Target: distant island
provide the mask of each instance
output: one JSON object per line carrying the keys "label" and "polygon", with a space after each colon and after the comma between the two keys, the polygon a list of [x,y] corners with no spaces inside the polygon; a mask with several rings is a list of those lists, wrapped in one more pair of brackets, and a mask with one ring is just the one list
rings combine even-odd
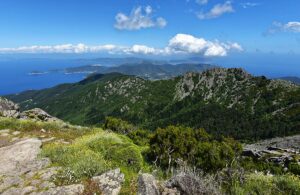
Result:
{"label": "distant island", "polygon": [[27,74],[32,75],[34,76],[37,75],[43,75],[49,73],[49,71],[31,71],[31,72]]}
{"label": "distant island", "polygon": [[294,77],[290,76],[288,77],[284,77],[276,78],[282,80],[286,80],[292,82],[292,83],[300,85],[300,78],[298,77]]}

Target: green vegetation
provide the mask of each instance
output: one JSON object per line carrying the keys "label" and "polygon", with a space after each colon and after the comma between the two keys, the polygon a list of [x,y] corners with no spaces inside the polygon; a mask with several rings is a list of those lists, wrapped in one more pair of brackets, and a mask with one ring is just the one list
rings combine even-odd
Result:
{"label": "green vegetation", "polygon": [[76,139],[71,145],[56,144],[56,143],[46,145],[43,149],[42,155],[51,159],[54,164],[63,167],[63,170],[57,178],[57,182],[60,184],[71,183],[77,182],[83,179],[87,179],[100,174],[107,170],[120,167],[124,172],[132,172],[136,174],[143,168],[144,162],[141,153],[143,149],[133,144],[131,140],[126,137],[103,131],[104,130],[97,129],[92,133]]}
{"label": "green vegetation", "polygon": [[[69,144],[53,141],[43,146],[41,157],[47,157],[51,159],[52,165],[61,167],[57,175],[53,178],[56,184],[61,185],[84,182],[86,193],[100,193],[97,187],[91,182],[90,178],[112,169],[119,168],[125,175],[125,182],[122,187],[121,194],[135,194],[137,189],[137,179],[139,171],[148,172],[158,169],[157,176],[161,175],[161,179],[169,179],[170,171],[180,168],[179,162],[183,162],[189,167],[193,167],[189,173],[206,192],[217,192],[221,190],[223,193],[236,195],[245,194],[300,194],[299,164],[293,162],[289,163],[289,173],[284,173],[282,167],[250,159],[242,160],[240,156],[241,146],[237,141],[229,138],[216,137],[207,133],[204,129],[194,129],[182,126],[169,126],[165,128],[159,128],[150,135],[149,131],[141,130],[128,122],[115,118],[107,118],[106,126],[110,128],[105,130],[98,128],[90,128],[74,126],[59,122],[37,122],[29,120],[20,120],[5,118],[0,118],[0,129],[18,130],[22,133],[18,136],[41,136],[46,134],[50,137],[56,137],[70,142]],[[193,170],[203,170],[197,175]],[[194,188],[189,190],[197,190],[198,186],[190,186]],[[269,171],[275,175],[265,174]],[[44,129],[46,133],[40,130]],[[255,173],[256,170],[261,172]]]}
{"label": "green vegetation", "polygon": [[39,136],[43,134],[45,134],[40,130],[45,130],[47,135],[47,137],[52,137],[61,138],[65,140],[66,141],[70,141],[91,131],[91,129],[86,127],[74,126],[66,123],[60,122],[40,122],[29,120],[17,120],[12,118],[8,118],[0,117],[0,129],[8,129],[18,131],[25,135],[31,136]]}
{"label": "green vegetation", "polygon": [[285,195],[287,194],[292,195],[299,195],[300,193],[300,178],[290,174],[273,176],[271,175],[266,175],[262,173],[252,173],[247,175],[244,183],[243,184],[239,184],[232,189],[232,194],[253,194],[257,195],[261,194],[266,195],[274,195],[272,194]]}
{"label": "green vegetation", "polygon": [[176,165],[176,160],[180,159],[186,162],[190,165],[199,168],[208,172],[220,170],[225,167],[233,161],[233,159],[239,155],[241,151],[241,145],[237,142],[232,139],[226,139],[216,140],[203,129],[199,129],[195,130],[191,128],[188,128],[180,126],[170,126],[164,129],[158,128],[155,133],[150,140],[150,150],[148,156],[150,160],[151,160],[161,167],[170,169]]}
{"label": "green vegetation", "polygon": [[[99,125],[105,122],[105,118],[109,116],[117,117],[130,122],[142,129],[154,131],[159,127],[165,128],[170,125],[183,125],[197,129],[202,127],[215,136],[227,136],[250,141],[299,133],[300,122],[300,88],[280,81],[272,81],[262,77],[253,77],[239,69],[217,69],[217,71],[211,70],[201,73],[192,73],[172,79],[151,81],[132,76],[128,76],[116,73],[104,75],[94,75],[78,83],[60,85],[53,88],[37,91],[30,91],[7,97],[21,105],[22,109],[27,109],[35,107],[40,107],[52,115],[75,124],[86,125]],[[206,80],[212,82],[211,86]]]}

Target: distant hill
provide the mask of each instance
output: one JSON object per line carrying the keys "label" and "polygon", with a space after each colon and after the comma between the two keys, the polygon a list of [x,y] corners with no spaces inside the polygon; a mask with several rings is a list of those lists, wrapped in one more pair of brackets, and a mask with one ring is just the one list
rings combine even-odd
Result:
{"label": "distant hill", "polygon": [[298,77],[281,77],[276,79],[291,81],[293,83],[300,85],[300,78]]}
{"label": "distant hill", "polygon": [[[199,73],[188,73],[174,78],[154,81],[135,76],[125,75],[119,73],[95,74],[80,82],[72,84],[65,84],[43,90],[29,91],[7,97],[15,102],[19,103],[22,109],[27,109],[38,107],[59,118],[78,124],[94,125],[103,122],[106,116],[115,116],[131,122],[143,128],[154,130],[158,127],[165,127],[171,124],[179,124],[197,128],[203,127],[209,132],[215,135],[233,136],[238,139],[249,139],[253,140],[300,133],[300,87],[284,80],[270,80],[263,77],[255,77],[240,69],[234,69],[215,68]],[[153,66],[147,70],[147,66],[141,66],[149,72]],[[129,64],[126,68],[126,70],[130,70]],[[128,73],[135,74],[134,70]]]}
{"label": "distant hill", "polygon": [[145,61],[140,63],[128,63],[117,66],[110,67],[98,65],[97,64],[78,67],[67,68],[63,71],[67,74],[84,73],[90,74],[91,73],[98,73],[105,74],[109,73],[116,72],[128,75],[135,75],[147,79],[153,80],[164,79],[168,79],[177,76],[182,75],[188,72],[201,72],[209,69],[216,68],[217,66],[205,64],[198,64],[186,63],[173,65],[171,64],[156,64],[152,62]]}

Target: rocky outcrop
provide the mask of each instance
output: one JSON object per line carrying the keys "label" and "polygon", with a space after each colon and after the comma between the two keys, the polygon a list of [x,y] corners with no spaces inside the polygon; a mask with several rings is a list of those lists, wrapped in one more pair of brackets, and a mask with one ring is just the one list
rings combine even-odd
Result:
{"label": "rocky outcrop", "polygon": [[[173,177],[165,183],[165,188],[163,193],[164,195],[168,194],[172,194],[191,195],[191,194],[204,195],[208,194],[211,195],[216,195],[220,194],[219,190],[213,183],[206,179],[201,178],[198,176],[192,173],[185,172],[181,172]],[[171,193],[167,193],[171,191]]]}
{"label": "rocky outcrop", "polygon": [[43,110],[39,108],[36,108],[22,112],[20,112],[19,106],[11,101],[8,100],[4,98],[0,97],[0,116],[4,117],[17,118],[24,119],[28,119],[37,121],[50,122],[61,121],[58,119],[50,115],[46,112]]}
{"label": "rocky outcrop", "polygon": [[189,96],[197,95],[201,94],[202,98],[206,101],[214,99],[218,102],[224,102],[225,100],[229,103],[228,106],[238,103],[241,98],[237,96],[237,93],[240,97],[244,89],[254,84],[253,77],[244,70],[239,68],[232,68],[228,69],[224,68],[216,68],[209,70],[205,71],[200,74],[198,73],[189,73],[185,74],[177,84],[176,89],[175,100],[182,100]]}
{"label": "rocky outcrop", "polygon": [[29,119],[39,121],[50,122],[61,121],[55,117],[52,116],[47,113],[43,110],[38,108],[33,108],[35,109],[28,110],[21,113],[20,116],[23,119]]}
{"label": "rocky outcrop", "polygon": [[160,194],[157,182],[154,177],[153,175],[149,174],[141,174],[138,179],[138,195],[158,195]]}
{"label": "rocky outcrop", "polygon": [[292,136],[286,137],[276,138],[265,140],[252,144],[250,144],[244,145],[244,147],[242,155],[245,156],[250,157],[268,162],[273,162],[279,164],[283,166],[287,165],[289,162],[294,161],[299,163],[300,164],[299,158],[300,154],[299,152],[300,146],[300,135],[295,135],[297,136]]}
{"label": "rocky outcrop", "polygon": [[36,139],[32,138],[34,139],[27,139],[16,143],[12,145],[0,148],[0,174],[8,174],[12,175],[17,174],[21,174],[29,171],[33,171],[43,167],[44,166],[48,164],[48,160],[41,159],[43,160],[37,159],[37,155],[39,154],[42,143],[40,140]]}
{"label": "rocky outcrop", "polygon": [[120,172],[120,171],[119,167],[118,169],[112,170],[103,174],[99,176],[96,176],[92,178],[92,181],[95,182],[101,191],[103,195],[115,195],[119,194],[120,190],[121,190],[121,186],[124,181],[124,174]]}
{"label": "rocky outcrop", "polygon": [[0,97],[0,116],[7,117],[18,118],[20,115],[19,106],[11,101],[8,100],[4,98]]}
{"label": "rocky outcrop", "polygon": [[49,167],[50,163],[50,160],[46,158],[39,158],[38,156],[41,150],[41,146],[42,144],[41,140],[34,138],[30,138],[0,148],[0,194],[5,195],[23,195],[27,194],[36,195],[77,195],[81,194],[84,190],[84,186],[80,184],[65,186],[57,186],[52,182],[52,178],[57,172],[59,168],[57,167]]}

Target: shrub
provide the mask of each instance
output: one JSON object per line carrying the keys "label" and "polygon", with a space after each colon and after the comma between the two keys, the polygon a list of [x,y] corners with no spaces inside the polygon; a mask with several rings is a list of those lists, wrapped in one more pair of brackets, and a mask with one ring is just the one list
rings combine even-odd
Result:
{"label": "shrub", "polygon": [[168,168],[175,166],[175,162],[177,159],[181,159],[185,161],[189,164],[197,167],[202,169],[206,171],[216,171],[223,168],[227,165],[233,160],[235,156],[239,154],[241,150],[240,144],[232,139],[223,139],[219,141],[213,140],[211,136],[206,133],[204,129],[198,129],[196,130],[189,128],[181,126],[170,126],[164,129],[158,128],[157,130],[150,140],[150,147],[151,149],[148,154],[148,158],[160,166],[164,168]]}
{"label": "shrub", "polygon": [[125,135],[129,133],[134,130],[135,130],[135,127],[127,122],[128,121],[123,121],[123,120],[112,117],[106,117],[105,120],[104,128],[107,129],[109,129],[120,134],[124,134]]}
{"label": "shrub", "polygon": [[272,194],[285,195],[287,194],[292,195],[299,195],[300,193],[300,181],[299,177],[290,174],[282,175],[266,175],[260,172],[258,173],[252,173],[247,175],[246,178],[245,183],[242,184],[238,186],[233,186],[232,194],[255,194],[274,195]]}
{"label": "shrub", "polygon": [[101,130],[92,134],[77,138],[71,145],[55,144],[48,144],[43,148],[42,155],[51,159],[53,163],[63,168],[61,172],[58,176],[57,183],[75,183],[83,179],[89,178],[95,175],[98,175],[109,169],[120,167],[137,173],[143,167],[143,159],[139,147],[133,144],[130,139],[126,138],[125,136],[117,135],[113,133],[105,132]]}

